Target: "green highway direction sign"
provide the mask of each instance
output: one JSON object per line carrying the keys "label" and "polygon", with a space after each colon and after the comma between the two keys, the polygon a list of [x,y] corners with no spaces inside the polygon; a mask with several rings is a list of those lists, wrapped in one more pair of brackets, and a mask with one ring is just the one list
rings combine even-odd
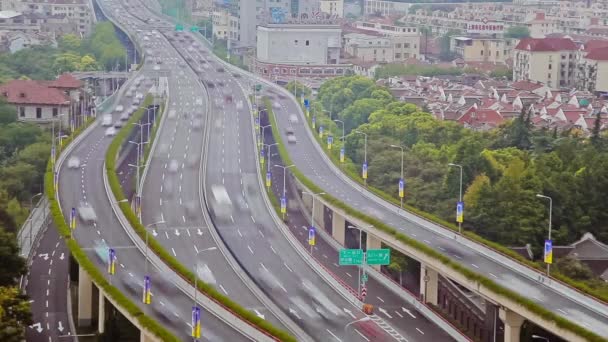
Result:
{"label": "green highway direction sign", "polygon": [[339,254],[339,265],[359,265],[363,264],[363,258],[364,254],[361,249],[340,249]]}
{"label": "green highway direction sign", "polygon": [[199,32],[199,27],[195,26],[191,26],[190,28],[190,32]]}
{"label": "green highway direction sign", "polygon": [[175,31],[183,31],[184,29],[183,25],[179,24],[178,23],[175,27]]}
{"label": "green highway direction sign", "polygon": [[366,260],[368,265],[386,265],[390,264],[390,249],[368,249],[366,255]]}

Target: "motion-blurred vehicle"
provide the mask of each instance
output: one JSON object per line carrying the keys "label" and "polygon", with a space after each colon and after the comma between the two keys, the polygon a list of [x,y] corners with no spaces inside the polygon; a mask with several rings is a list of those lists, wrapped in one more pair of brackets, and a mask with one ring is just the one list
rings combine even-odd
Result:
{"label": "motion-blurred vehicle", "polygon": [[122,127],[123,125],[122,121],[121,120],[117,120],[114,124],[114,128],[118,129]]}
{"label": "motion-blurred vehicle", "polygon": [[136,275],[132,276],[127,276],[121,279],[126,289],[133,295],[143,295],[143,279]]}
{"label": "motion-blurred vehicle", "polygon": [[113,127],[108,127],[105,132],[105,136],[110,137],[112,137],[116,135],[117,134],[117,130]]}
{"label": "motion-blurred vehicle", "polygon": [[196,269],[196,275],[202,280],[206,283],[210,285],[215,286],[217,285],[217,281],[212,272],[207,264],[201,262],[197,264]]}
{"label": "motion-blurred vehicle", "polygon": [[68,168],[71,169],[76,169],[80,168],[80,161],[78,157],[74,156],[72,156],[68,161]]}
{"label": "motion-blurred vehicle", "polygon": [[129,119],[129,114],[128,110],[123,112],[122,113],[120,117],[120,120],[123,121],[128,121]]}
{"label": "motion-blurred vehicle", "polygon": [[115,107],[115,112],[117,112],[118,113],[123,111],[124,110],[124,106],[123,105],[119,105]]}
{"label": "motion-blurred vehicle", "polygon": [[289,134],[288,136],[287,134],[287,139],[288,143],[293,144],[297,143],[297,140],[295,134]]}
{"label": "motion-blurred vehicle", "polygon": [[203,125],[201,120],[199,119],[194,119],[192,125],[195,130],[197,130],[197,131],[201,129]]}
{"label": "motion-blurred vehicle", "polygon": [[78,213],[81,220],[85,223],[91,223],[95,222],[97,218],[94,209],[88,203],[84,202],[80,202],[78,209]]}
{"label": "motion-blurred vehicle", "polygon": [[325,319],[331,322],[336,322],[346,315],[344,311],[342,310],[336,305],[315,285],[311,282],[306,279],[302,283],[302,288],[303,292],[307,294],[311,301],[316,312]]}
{"label": "motion-blurred vehicle", "polygon": [[174,173],[176,173],[178,171],[179,167],[179,164],[176,159],[175,161],[174,159],[170,161],[168,167],[169,172]]}
{"label": "motion-blurred vehicle", "polygon": [[220,185],[212,185],[211,190],[211,204],[212,215],[214,219],[225,222],[231,220],[233,208],[232,202],[224,186]]}
{"label": "motion-blurred vehicle", "polygon": [[236,108],[239,110],[243,109],[243,103],[242,101],[238,101],[236,104]]}
{"label": "motion-blurred vehicle", "polygon": [[96,255],[102,262],[107,263],[109,256],[109,248],[105,241],[101,240],[95,240],[94,243],[94,248],[93,246]]}
{"label": "motion-blurred vehicle", "polygon": [[168,118],[171,119],[175,119],[177,115],[177,113],[175,109],[171,109],[168,114]]}
{"label": "motion-blurred vehicle", "polygon": [[156,312],[162,316],[169,322],[174,323],[178,323],[180,320],[178,315],[177,317],[178,308],[170,302],[165,301],[161,304],[159,300],[155,300],[157,301],[153,301],[153,307]]}
{"label": "motion-blurred vehicle", "polygon": [[219,67],[215,70],[218,72],[222,73],[226,70],[222,67]]}
{"label": "motion-blurred vehicle", "polygon": [[298,123],[298,118],[296,114],[290,114],[289,119],[288,117],[289,122],[293,124]]}
{"label": "motion-blurred vehicle", "polygon": [[265,268],[259,267],[258,270],[258,277],[261,283],[261,286],[269,292],[281,292],[285,293],[283,285],[277,277]]}
{"label": "motion-blurred vehicle", "polygon": [[110,114],[104,114],[102,120],[102,126],[106,127],[111,126],[112,126],[112,115]]}

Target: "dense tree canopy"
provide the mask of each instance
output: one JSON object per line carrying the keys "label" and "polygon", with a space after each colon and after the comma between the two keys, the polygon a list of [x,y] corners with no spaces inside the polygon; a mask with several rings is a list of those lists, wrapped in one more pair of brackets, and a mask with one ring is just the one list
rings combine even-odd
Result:
{"label": "dense tree canopy", "polygon": [[[396,101],[384,96],[385,89],[375,85],[373,81],[357,76],[338,78],[326,82],[320,87],[316,103],[327,109],[332,108],[334,118],[344,120],[347,134],[345,145],[346,155],[353,163],[352,169],[359,173],[363,157],[363,136],[351,131],[356,129],[368,134],[367,156],[369,167],[368,183],[396,197],[398,180],[400,176],[400,151],[389,145],[405,146],[406,203],[452,222],[455,222],[455,206],[459,191],[459,169],[447,167],[449,162],[463,165],[463,189],[465,200],[465,228],[501,244],[519,246],[529,243],[538,253],[547,234],[548,218],[548,204],[536,198],[539,192],[553,198],[553,237],[556,245],[568,244],[580,238],[584,232],[592,232],[598,239],[608,242],[608,213],[604,210],[605,194],[608,190],[608,151],[597,146],[604,146],[605,137],[598,133],[593,143],[574,132],[537,131],[532,129],[528,113],[524,112],[517,118],[493,131],[479,132],[466,129],[454,122],[438,120],[415,105]],[[336,136],[341,134],[341,127],[327,120],[326,124]],[[326,116],[320,110],[315,115]]]}
{"label": "dense tree canopy", "polygon": [[530,31],[528,27],[524,26],[512,26],[507,29],[505,33],[505,37],[510,38],[520,39],[530,37]]}

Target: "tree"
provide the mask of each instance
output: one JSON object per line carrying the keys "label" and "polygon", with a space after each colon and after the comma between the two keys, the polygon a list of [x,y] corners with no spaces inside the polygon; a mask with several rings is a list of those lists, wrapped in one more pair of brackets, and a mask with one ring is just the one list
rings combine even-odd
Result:
{"label": "tree", "polygon": [[1,226],[0,229],[0,286],[13,286],[17,284],[19,277],[25,274],[27,270],[25,259],[19,256],[19,248],[14,234],[6,232]]}
{"label": "tree", "polygon": [[299,98],[303,93],[304,97],[309,98],[311,94],[311,91],[309,87],[300,82],[296,81],[290,81],[285,87],[286,89]]}
{"label": "tree", "polygon": [[25,335],[26,327],[32,324],[31,309],[27,296],[21,294],[18,287],[0,287],[0,340],[8,342],[20,342],[25,340]]}
{"label": "tree", "polygon": [[58,45],[59,48],[64,51],[77,52],[79,51],[81,47],[82,41],[77,35],[73,34],[65,34],[59,38]]}
{"label": "tree", "polygon": [[11,105],[7,103],[5,98],[4,97],[0,97],[0,125],[3,125],[15,122],[17,119],[17,114],[14,106]]}
{"label": "tree", "polygon": [[82,56],[79,63],[78,68],[79,71],[94,71],[99,70],[99,66],[94,56],[88,55],[84,55],[86,56]]}
{"label": "tree", "polygon": [[594,126],[592,130],[591,141],[593,145],[597,148],[600,148],[602,144],[602,138],[600,134],[601,126],[601,113],[599,110],[596,114],[596,117],[594,121]]}
{"label": "tree", "polygon": [[406,257],[402,254],[400,253],[392,253],[391,260],[390,264],[387,266],[389,270],[398,274],[399,276],[399,282],[402,287],[403,285],[403,273],[408,267],[408,261]]}
{"label": "tree", "polygon": [[76,54],[72,53],[63,53],[56,56],[53,62],[53,69],[56,74],[61,74],[65,72],[70,72],[75,71],[79,69],[80,56]]}
{"label": "tree", "polygon": [[456,55],[452,50],[451,52],[451,37],[457,33],[459,31],[451,30],[449,31],[439,38],[439,42],[440,52],[439,57],[441,60],[448,61],[455,59]]}
{"label": "tree", "polygon": [[505,37],[509,38],[520,39],[526,38],[530,37],[530,31],[528,27],[524,26],[511,26],[506,30]]}

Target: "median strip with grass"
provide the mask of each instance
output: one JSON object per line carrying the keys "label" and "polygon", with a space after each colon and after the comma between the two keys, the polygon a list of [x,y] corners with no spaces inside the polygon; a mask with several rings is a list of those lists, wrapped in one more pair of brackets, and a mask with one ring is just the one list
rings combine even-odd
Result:
{"label": "median strip with grass", "polygon": [[[123,129],[117,135],[111,144],[106,154],[106,170],[110,187],[122,211],[130,224],[138,235],[144,240],[146,236],[146,232],[145,228],[139,221],[128,202],[119,202],[126,199],[116,171],[116,161],[121,148],[125,143],[129,136],[130,130]],[[296,341],[296,339],[287,332],[276,327],[222,294],[212,286],[200,280],[197,283],[199,291],[205,294],[211,299],[235,314],[245,321],[273,338],[283,341]],[[153,237],[149,237],[149,248],[160,258],[174,271],[183,278],[193,285],[195,277],[194,273],[182,264],[173,256]],[[136,111],[125,126],[132,127],[132,123],[139,122],[145,112],[145,108],[153,102],[149,96],[144,101],[141,108]],[[153,130],[151,134],[153,140],[156,130]],[[160,113],[157,118],[159,121]]]}
{"label": "median strip with grass", "polygon": [[[50,212],[54,223],[59,233],[64,239],[71,254],[82,268],[88,273],[95,284],[109,297],[133,318],[137,321],[139,325],[158,338],[164,341],[180,341],[178,338],[149,316],[146,316],[139,307],[123,294],[116,287],[112,286],[89,258],[79,245],[77,241],[72,238],[72,233],[60,208],[59,202],[56,197],[56,191],[54,183],[54,174],[52,160],[48,161],[45,176],[45,193],[49,201]],[[75,137],[81,133],[86,127],[86,125],[71,134],[66,141],[66,146],[73,141]],[[63,149],[58,149],[57,154],[58,156]],[[95,122],[93,119],[87,125],[87,126]]]}
{"label": "median strip with grass", "polygon": [[[570,331],[590,341],[606,341],[602,337],[544,308],[533,301],[521,295],[498,284],[486,277],[482,275],[472,271],[428,246],[401,233],[377,219],[362,213],[352,208],[329,194],[321,195],[324,199],[333,206],[345,211],[348,215],[364,221],[378,229],[395,237],[398,241],[414,248],[429,257],[453,269],[472,281],[476,282],[498,294],[511,299],[525,308],[547,320],[553,321],[559,327]],[[293,165],[288,153],[283,143],[274,114],[270,100],[266,99],[264,101],[271,125],[272,133],[277,145],[280,156],[286,165]],[[318,186],[307,178],[297,167],[293,167],[290,172],[305,186],[314,193],[323,192],[323,189]]]}

